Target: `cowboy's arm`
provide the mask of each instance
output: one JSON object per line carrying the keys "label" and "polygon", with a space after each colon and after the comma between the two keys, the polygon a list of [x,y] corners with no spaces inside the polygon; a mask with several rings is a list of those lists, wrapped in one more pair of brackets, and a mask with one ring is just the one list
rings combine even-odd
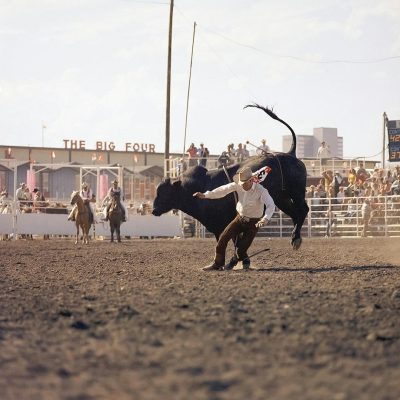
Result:
{"label": "cowboy's arm", "polygon": [[263,188],[262,192],[261,193],[261,200],[264,204],[266,208],[265,207],[265,211],[264,215],[257,224],[259,228],[260,227],[263,226],[267,224],[271,218],[275,210],[275,204],[267,189]]}
{"label": "cowboy's arm", "polygon": [[193,197],[196,197],[202,199],[206,198],[207,199],[218,199],[224,197],[228,194],[231,193],[237,189],[237,184],[234,182],[227,184],[219,187],[211,191],[206,191],[205,193],[197,192],[193,194]]}

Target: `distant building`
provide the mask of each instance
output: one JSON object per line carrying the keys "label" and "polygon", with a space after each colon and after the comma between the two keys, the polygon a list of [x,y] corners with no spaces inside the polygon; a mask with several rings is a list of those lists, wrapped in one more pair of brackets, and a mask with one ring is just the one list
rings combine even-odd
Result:
{"label": "distant building", "polygon": [[[296,153],[298,158],[316,158],[318,149],[323,141],[330,147],[331,157],[343,158],[343,137],[339,137],[337,134],[337,128],[331,128],[321,127],[313,129],[313,135],[296,135],[297,139],[297,146]],[[289,151],[292,141],[292,135],[283,135],[282,149],[285,152]]]}

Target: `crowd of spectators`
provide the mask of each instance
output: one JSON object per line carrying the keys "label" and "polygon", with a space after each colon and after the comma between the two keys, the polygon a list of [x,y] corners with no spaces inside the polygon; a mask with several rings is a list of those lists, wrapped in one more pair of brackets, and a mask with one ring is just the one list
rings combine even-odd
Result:
{"label": "crowd of spectators", "polygon": [[[42,193],[38,188],[34,188],[32,192],[29,189],[25,183],[21,183],[17,190],[16,189],[15,197],[18,201],[18,209],[23,212],[36,212],[42,210],[40,209],[49,205]],[[3,189],[0,193],[0,213],[7,213],[11,212],[10,202],[12,201],[7,190]]]}
{"label": "crowd of spectators", "polygon": [[[207,147],[206,148],[202,142],[198,147],[192,142],[186,151],[186,155],[180,158],[178,166],[178,172],[181,174],[191,167],[199,165],[206,167],[210,157],[210,153]],[[245,160],[250,157],[250,153],[245,143],[238,143],[237,147],[235,147],[234,143],[230,143],[224,151],[217,157],[217,167],[222,168]],[[255,154],[260,155],[264,154],[270,151],[265,139],[262,139],[261,143],[255,150]]]}
{"label": "crowd of spectators", "polygon": [[367,171],[361,162],[357,168],[350,168],[345,177],[338,171],[324,170],[317,185],[311,185],[307,188],[306,197],[309,201],[315,216],[319,217],[326,222],[326,236],[331,236],[331,228],[338,215],[343,216],[345,222],[352,223],[358,214],[361,220],[363,228],[362,235],[366,236],[372,225],[381,223],[384,219],[384,210],[396,211],[390,215],[397,220],[400,214],[400,165],[393,170],[376,168],[372,171]]}

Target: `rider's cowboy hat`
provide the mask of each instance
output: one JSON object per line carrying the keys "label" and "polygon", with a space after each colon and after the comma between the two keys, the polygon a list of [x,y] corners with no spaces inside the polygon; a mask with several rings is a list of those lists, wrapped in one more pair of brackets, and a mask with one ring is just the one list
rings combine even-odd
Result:
{"label": "rider's cowboy hat", "polygon": [[88,187],[88,183],[84,182],[82,184],[82,188],[87,187]]}
{"label": "rider's cowboy hat", "polygon": [[112,182],[113,184],[116,183],[118,184],[118,182],[119,184],[118,179],[116,179]]}
{"label": "rider's cowboy hat", "polygon": [[248,167],[246,167],[238,171],[240,172],[236,175],[235,174],[234,180],[240,185],[242,185],[248,181],[252,179],[253,179],[253,175],[252,170]]}

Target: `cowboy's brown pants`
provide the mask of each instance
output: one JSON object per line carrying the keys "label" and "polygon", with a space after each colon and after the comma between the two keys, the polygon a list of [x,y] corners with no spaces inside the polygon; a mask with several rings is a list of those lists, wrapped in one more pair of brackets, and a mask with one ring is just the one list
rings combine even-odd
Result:
{"label": "cowboy's brown pants", "polygon": [[215,258],[214,260],[216,264],[221,266],[225,264],[225,256],[227,245],[231,239],[236,240],[236,254],[240,262],[248,257],[247,251],[257,233],[258,229],[255,225],[259,220],[259,218],[252,218],[247,221],[245,220],[238,214],[224,230],[219,238],[215,251]]}

